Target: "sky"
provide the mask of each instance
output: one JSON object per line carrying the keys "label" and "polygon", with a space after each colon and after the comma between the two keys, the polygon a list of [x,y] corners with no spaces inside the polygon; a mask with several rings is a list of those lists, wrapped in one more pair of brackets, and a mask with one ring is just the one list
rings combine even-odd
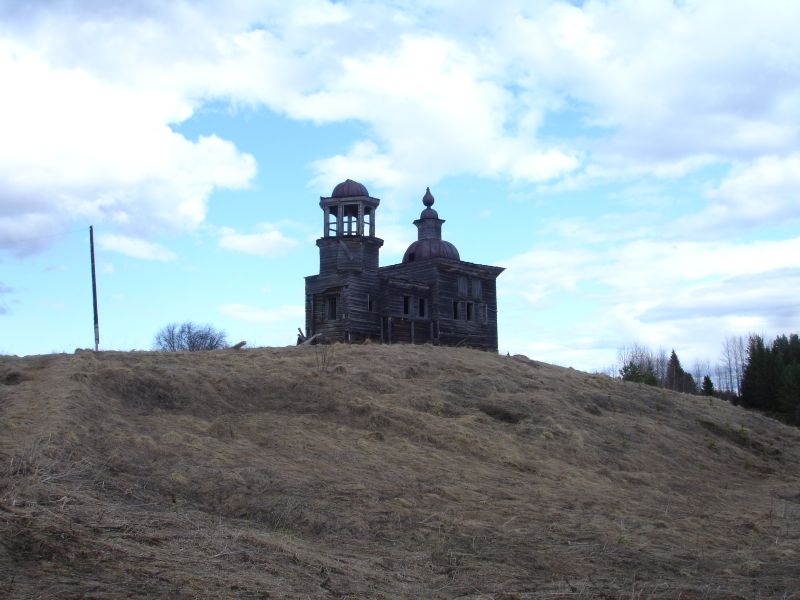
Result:
{"label": "sky", "polygon": [[446,239],[457,246],[463,260],[507,268],[498,280],[499,351],[590,371],[614,364],[619,348],[635,343],[676,350],[683,363],[718,359],[726,336],[798,332],[800,314],[800,8],[794,0],[687,0],[359,2],[321,0],[197,2],[0,1],[0,353],[21,355],[71,351],[94,346],[88,226],[95,230],[101,350],[150,350],[156,332],[169,322],[209,323],[251,346],[290,346],[304,323],[304,277],[319,272],[316,239],[323,234],[319,199],[347,177],[359,181],[382,201],[376,215],[377,235],[385,240],[380,265],[396,264],[412,240],[424,190],[430,185]]}

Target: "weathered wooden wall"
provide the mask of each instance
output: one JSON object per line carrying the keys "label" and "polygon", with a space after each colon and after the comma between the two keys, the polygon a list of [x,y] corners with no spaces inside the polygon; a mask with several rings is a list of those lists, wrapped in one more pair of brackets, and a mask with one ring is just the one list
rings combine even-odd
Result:
{"label": "weathered wooden wall", "polygon": [[[381,268],[381,314],[410,321],[427,321],[427,335],[418,337],[415,332],[414,341],[432,341],[448,345],[461,345],[497,350],[497,308],[496,279],[503,269],[495,267],[441,258],[395,265]],[[404,339],[411,327],[396,326],[399,332],[396,336],[393,327],[391,341],[411,341]],[[428,311],[424,318],[416,313],[417,301],[420,297],[426,298]],[[411,314],[403,314],[403,298],[404,294],[413,297]],[[454,318],[452,302],[459,302],[459,318]],[[473,304],[472,319],[467,319],[467,303]],[[480,281],[480,294],[473,286],[473,281]],[[466,285],[459,289],[460,277],[466,278]],[[385,330],[383,340],[389,341]],[[431,334],[431,321],[433,325],[433,334]]]}
{"label": "weathered wooden wall", "polygon": [[[498,349],[496,279],[502,268],[443,258],[435,258],[378,268],[378,251],[383,242],[377,238],[351,236],[323,238],[317,241],[320,251],[320,275],[306,277],[306,326],[308,335],[321,334],[330,341],[362,341],[368,338],[393,343],[439,343],[447,345],[461,345],[491,350]],[[337,319],[328,318],[327,296],[337,297]],[[424,312],[420,314],[420,299],[424,300]],[[410,303],[406,312],[404,297]],[[454,316],[454,301],[458,309]]]}

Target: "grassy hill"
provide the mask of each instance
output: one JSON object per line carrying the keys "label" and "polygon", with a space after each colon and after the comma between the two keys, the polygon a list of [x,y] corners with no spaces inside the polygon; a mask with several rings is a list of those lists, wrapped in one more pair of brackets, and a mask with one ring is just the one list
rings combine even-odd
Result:
{"label": "grassy hill", "polygon": [[522,598],[800,598],[800,431],[717,400],[682,395],[531,361],[464,349],[415,346],[340,345],[183,354],[94,352],[21,358],[0,356],[0,597],[23,598]]}

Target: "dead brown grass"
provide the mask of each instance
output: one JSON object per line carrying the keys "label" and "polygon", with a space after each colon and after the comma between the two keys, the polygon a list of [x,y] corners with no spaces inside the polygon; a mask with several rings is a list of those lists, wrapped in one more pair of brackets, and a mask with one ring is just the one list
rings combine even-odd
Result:
{"label": "dead brown grass", "polygon": [[480,599],[800,598],[800,432],[720,401],[675,394],[530,361],[464,349],[366,345],[334,347],[323,358],[313,347],[179,354],[109,352],[22,358],[0,357],[0,597],[21,598],[463,598]]}

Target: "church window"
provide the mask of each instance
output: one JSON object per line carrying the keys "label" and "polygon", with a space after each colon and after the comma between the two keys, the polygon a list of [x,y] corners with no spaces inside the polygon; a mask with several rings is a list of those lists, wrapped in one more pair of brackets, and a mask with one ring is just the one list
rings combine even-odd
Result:
{"label": "church window", "polygon": [[337,320],[337,296],[327,296],[326,313],[326,318],[329,320]]}
{"label": "church window", "polygon": [[468,304],[463,301],[453,301],[453,319],[458,320],[464,320],[468,318],[468,314],[467,312],[468,308]]}
{"label": "church window", "polygon": [[467,296],[467,276],[459,276],[457,280],[457,287],[459,296]]}
{"label": "church window", "polygon": [[472,279],[471,283],[472,285],[472,298],[481,300],[483,296],[483,290],[482,281],[479,279]]}

